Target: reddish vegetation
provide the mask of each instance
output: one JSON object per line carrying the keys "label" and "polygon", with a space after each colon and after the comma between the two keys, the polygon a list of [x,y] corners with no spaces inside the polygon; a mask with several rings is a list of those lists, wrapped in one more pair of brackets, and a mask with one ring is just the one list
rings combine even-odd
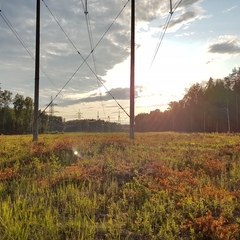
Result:
{"label": "reddish vegetation", "polygon": [[[111,134],[107,135],[75,135],[47,136],[36,143],[29,140],[18,142],[19,147],[12,143],[0,145],[1,156],[0,168],[1,200],[0,217],[5,226],[0,229],[0,233],[14,239],[16,230],[14,226],[21,225],[23,216],[18,216],[16,211],[3,215],[4,211],[11,209],[12,205],[26,201],[26,212],[33,217],[31,225],[36,231],[44,227],[35,223],[37,218],[46,216],[45,208],[48,208],[48,213],[54,213],[57,220],[51,221],[52,226],[50,234],[59,234],[59,239],[76,239],[81,235],[83,240],[91,232],[92,239],[166,239],[170,236],[174,239],[240,239],[239,223],[240,215],[240,160],[239,144],[240,136],[175,134],[171,133],[163,134],[139,134],[134,141],[130,141],[126,135]],[[39,201],[34,211],[28,212],[29,206],[34,206],[35,200]],[[79,229],[78,223],[81,219],[83,227]],[[79,151],[81,155],[74,155],[75,150]],[[39,210],[39,203],[46,204]],[[22,204],[19,209],[23,208]]]}

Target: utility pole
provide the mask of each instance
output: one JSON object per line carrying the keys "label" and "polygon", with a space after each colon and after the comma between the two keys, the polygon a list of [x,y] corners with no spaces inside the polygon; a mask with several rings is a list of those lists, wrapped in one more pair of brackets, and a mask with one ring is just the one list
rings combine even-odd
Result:
{"label": "utility pole", "polygon": [[134,81],[135,75],[135,0],[132,0],[131,3],[131,58],[130,77],[130,139],[134,139],[134,109],[135,91],[135,85]]}
{"label": "utility pole", "polygon": [[172,16],[173,13],[172,0],[170,0],[170,12],[169,12]]}
{"label": "utility pole", "polygon": [[121,120],[120,111],[118,113],[118,124],[121,124]]}
{"label": "utility pole", "polygon": [[34,103],[34,114],[33,133],[33,141],[38,141],[38,119],[39,101],[39,77],[40,59],[40,0],[36,0],[36,44],[35,49],[36,47],[35,58],[35,84]]}
{"label": "utility pole", "polygon": [[79,108],[78,114],[77,112],[78,118],[80,120],[81,120],[82,114]]}
{"label": "utility pole", "polygon": [[50,108],[50,112],[49,112],[51,117],[53,117],[55,112],[59,112],[57,111],[54,110],[54,106],[58,105],[53,103],[53,99],[51,95]]}
{"label": "utility pole", "polygon": [[87,16],[88,12],[87,5],[87,0],[85,0],[84,12]]}

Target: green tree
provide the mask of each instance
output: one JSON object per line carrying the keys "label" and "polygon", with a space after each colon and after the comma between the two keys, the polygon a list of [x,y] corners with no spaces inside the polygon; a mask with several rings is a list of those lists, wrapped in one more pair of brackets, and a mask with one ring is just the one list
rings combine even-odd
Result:
{"label": "green tree", "polygon": [[9,116],[11,115],[10,112],[10,107],[9,107],[12,101],[12,94],[11,92],[6,90],[2,91],[1,86],[0,89],[0,133],[1,133],[5,134],[10,125],[11,125],[12,121],[10,121]]}
{"label": "green tree", "polygon": [[239,102],[240,96],[240,66],[238,69],[236,68],[233,69],[231,74],[229,74],[229,78],[232,84],[233,93],[235,97],[235,102],[234,100],[235,108],[235,120],[236,124],[235,131],[239,132],[239,118],[240,106]]}
{"label": "green tree", "polygon": [[189,131],[193,131],[200,132],[204,130],[203,128],[204,124],[203,125],[204,119],[204,90],[202,86],[198,83],[195,83],[190,87],[188,91],[184,96],[183,100],[184,104],[184,108],[187,110],[188,114],[188,119],[185,121],[189,123]]}
{"label": "green tree", "polygon": [[49,116],[44,112],[39,111],[38,116],[39,116],[38,123],[39,133],[47,133],[47,132],[49,129]]}
{"label": "green tree", "polygon": [[24,133],[30,133],[32,132],[33,116],[33,102],[32,98],[28,97],[27,96],[24,100],[23,113],[23,119],[24,129]]}
{"label": "green tree", "polygon": [[18,94],[16,94],[14,99],[13,101],[15,117],[15,133],[20,134],[24,132],[24,111],[23,111],[25,103],[24,101],[24,97],[22,95]]}
{"label": "green tree", "polygon": [[230,108],[231,94],[231,90],[228,79],[225,79],[225,81],[221,79],[217,79],[211,86],[206,89],[206,94],[210,111],[213,121],[215,121],[216,125],[216,131],[231,131],[230,118]]}

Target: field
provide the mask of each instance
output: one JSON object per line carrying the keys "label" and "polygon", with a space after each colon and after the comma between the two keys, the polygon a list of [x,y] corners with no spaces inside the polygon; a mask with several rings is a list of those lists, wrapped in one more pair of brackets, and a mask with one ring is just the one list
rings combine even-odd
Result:
{"label": "field", "polygon": [[40,239],[44,240],[61,239],[100,239],[123,239],[138,240],[161,239],[165,240],[178,239],[240,239],[240,135],[222,134],[196,134],[156,133],[136,134],[134,141],[130,140],[128,134],[112,134],[69,134],[41,135],[38,142],[32,142],[32,136],[0,136],[0,239]]}

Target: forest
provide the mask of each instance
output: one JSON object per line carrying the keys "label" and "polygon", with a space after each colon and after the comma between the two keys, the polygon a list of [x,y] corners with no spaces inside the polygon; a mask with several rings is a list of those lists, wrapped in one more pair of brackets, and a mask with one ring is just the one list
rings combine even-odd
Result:
{"label": "forest", "polygon": [[[2,90],[0,87],[0,134],[12,135],[13,134],[28,134],[32,133],[33,115],[33,100],[29,97],[23,98],[25,97],[17,93],[13,99],[12,94],[9,90]],[[65,122],[64,118],[60,116],[56,116],[39,111],[39,116],[38,125],[39,133],[79,132],[122,132],[125,127],[117,123],[108,121],[91,119],[73,120]]]}
{"label": "forest", "polygon": [[[156,132],[165,131],[188,132],[239,132],[240,96],[240,67],[234,68],[228,76],[222,79],[215,79],[211,78],[205,83],[194,83],[187,91],[183,98],[178,101],[170,102],[168,109],[163,112],[157,109],[148,113],[144,113],[138,114],[135,118],[135,131],[140,132]],[[0,134],[27,134],[32,132],[33,112],[33,100],[29,97],[25,97],[19,94],[14,95],[9,91],[0,89]],[[50,115],[45,112],[39,112],[39,133],[56,132],[115,132],[124,131],[128,128],[117,123],[102,120],[88,119],[65,121],[62,117]]]}
{"label": "forest", "polygon": [[135,117],[135,125],[136,131],[142,132],[161,131],[192,132],[239,132],[239,120],[240,106],[239,102],[240,98],[240,68],[234,68],[231,74],[223,79],[216,79],[210,78],[207,83],[203,84],[197,83],[193,84],[188,90],[182,99],[179,101],[170,102],[168,110],[162,112],[159,110],[151,111],[149,114],[145,113],[140,114]]}

